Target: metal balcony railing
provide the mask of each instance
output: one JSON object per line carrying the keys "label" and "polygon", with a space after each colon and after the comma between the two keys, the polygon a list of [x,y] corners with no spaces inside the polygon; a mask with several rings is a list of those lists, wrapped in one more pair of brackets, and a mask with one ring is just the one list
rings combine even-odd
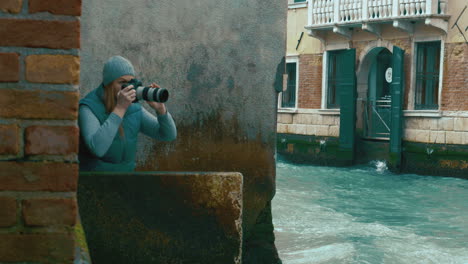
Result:
{"label": "metal balcony railing", "polygon": [[447,1],[437,0],[309,0],[308,13],[308,28],[317,28],[343,24],[361,23],[400,19],[425,18],[436,15],[446,15]]}

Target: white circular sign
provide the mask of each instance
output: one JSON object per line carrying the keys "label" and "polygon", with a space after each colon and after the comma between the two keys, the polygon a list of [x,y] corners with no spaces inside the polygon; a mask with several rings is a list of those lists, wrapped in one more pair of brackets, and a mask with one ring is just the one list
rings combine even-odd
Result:
{"label": "white circular sign", "polygon": [[387,69],[385,73],[385,78],[388,83],[391,83],[392,81],[392,68],[391,67],[387,68]]}

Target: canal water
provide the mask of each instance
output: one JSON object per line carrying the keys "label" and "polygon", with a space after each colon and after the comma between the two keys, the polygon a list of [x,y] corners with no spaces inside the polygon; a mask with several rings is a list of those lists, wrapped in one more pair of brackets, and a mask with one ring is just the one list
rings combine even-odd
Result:
{"label": "canal water", "polygon": [[399,264],[410,263],[468,263],[468,180],[454,178],[422,176],[411,174],[392,174],[386,168],[385,163],[376,161],[364,166],[341,168],[292,164],[278,157],[277,164],[277,191],[272,203],[273,222],[275,226],[276,244],[284,264],[342,263],[395,263]]}

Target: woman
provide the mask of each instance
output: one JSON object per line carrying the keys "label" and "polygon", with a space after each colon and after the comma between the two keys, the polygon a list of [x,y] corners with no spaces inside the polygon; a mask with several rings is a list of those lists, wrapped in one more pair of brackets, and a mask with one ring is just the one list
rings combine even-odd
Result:
{"label": "woman", "polygon": [[[164,141],[170,141],[175,139],[177,134],[175,124],[164,103],[152,102],[147,102],[156,112],[156,116],[148,112],[139,102],[132,103],[136,97],[136,93],[132,85],[122,89],[122,85],[134,78],[135,74],[132,64],[126,59],[120,56],[113,56],[105,63],[103,71],[103,81],[100,86],[85,96],[79,103],[80,151],[79,155],[80,171],[133,171],[135,167],[135,158],[138,132],[141,132],[153,138]],[[160,88],[154,82],[151,88]]]}

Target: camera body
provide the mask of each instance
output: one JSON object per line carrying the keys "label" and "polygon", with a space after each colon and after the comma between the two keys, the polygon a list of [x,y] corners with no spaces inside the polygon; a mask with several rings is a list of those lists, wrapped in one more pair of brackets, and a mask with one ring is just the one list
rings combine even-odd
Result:
{"label": "camera body", "polygon": [[128,86],[133,85],[133,89],[137,90],[136,91],[136,98],[134,102],[133,100],[133,103],[137,102],[140,100],[151,101],[163,103],[167,101],[169,97],[169,93],[168,93],[167,89],[161,88],[157,88],[145,87],[140,80],[133,78],[135,79],[131,79],[128,83],[122,85],[122,89],[123,89]]}

